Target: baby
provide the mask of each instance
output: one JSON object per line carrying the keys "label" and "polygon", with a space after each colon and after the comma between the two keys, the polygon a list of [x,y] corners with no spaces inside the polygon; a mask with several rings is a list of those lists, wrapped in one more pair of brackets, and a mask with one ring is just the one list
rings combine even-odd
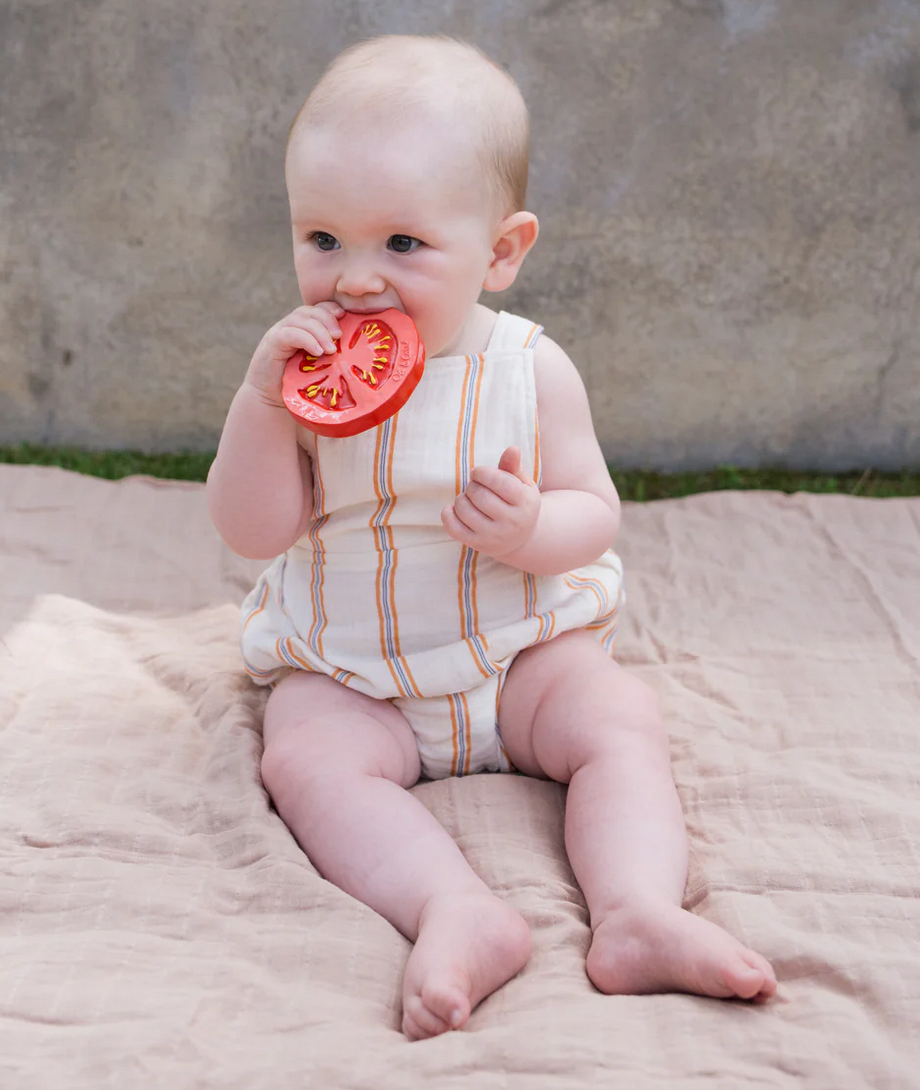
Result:
{"label": "baby", "polygon": [[[587,975],[606,994],[673,990],[765,1001],[777,988],[770,964],[715,925],[681,908],[688,864],[684,823],[670,768],[668,738],[653,691],[610,659],[621,595],[621,565],[611,549],[620,520],[619,500],[595,436],[583,381],[567,355],[532,322],[479,304],[479,293],[509,288],[538,235],[537,219],[524,208],[528,161],[528,115],[517,85],[475,48],[450,39],[387,35],[350,48],[331,64],[293,122],[285,163],[296,275],[303,303],[264,334],[231,405],[207,486],[211,515],[226,544],[246,558],[275,558],[243,605],[242,650],[249,674],[272,689],[265,712],[262,778],[278,812],[322,875],[381,914],[413,943],[403,981],[403,1031],[414,1040],[464,1026],[474,1006],[521,970],[532,952],[528,924],[472,871],[454,841],[409,790],[423,774],[432,778],[511,769],[568,784],[565,845],[591,914]],[[345,312],[376,313],[389,307],[410,315],[428,352],[425,374],[405,406],[387,421],[351,438],[324,438],[302,428],[283,405],[280,380],[292,354],[333,355]]]}

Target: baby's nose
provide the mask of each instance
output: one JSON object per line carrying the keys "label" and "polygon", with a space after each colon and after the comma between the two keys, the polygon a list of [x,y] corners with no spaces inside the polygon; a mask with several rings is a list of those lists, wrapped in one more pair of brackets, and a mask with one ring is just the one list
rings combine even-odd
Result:
{"label": "baby's nose", "polygon": [[386,282],[369,261],[354,260],[350,262],[341,270],[336,287],[340,294],[356,297],[368,294],[377,294],[383,292],[386,287]]}

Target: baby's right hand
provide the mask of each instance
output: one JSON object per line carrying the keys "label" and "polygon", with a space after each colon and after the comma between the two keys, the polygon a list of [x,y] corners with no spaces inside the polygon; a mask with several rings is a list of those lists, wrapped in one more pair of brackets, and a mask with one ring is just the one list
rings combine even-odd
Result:
{"label": "baby's right hand", "polygon": [[247,372],[245,383],[253,387],[269,402],[283,407],[282,382],[285,365],[290,357],[301,350],[315,356],[336,352],[335,339],[342,337],[338,319],[346,314],[344,308],[331,301],[311,306],[302,306],[297,308],[267,331],[254,353]]}

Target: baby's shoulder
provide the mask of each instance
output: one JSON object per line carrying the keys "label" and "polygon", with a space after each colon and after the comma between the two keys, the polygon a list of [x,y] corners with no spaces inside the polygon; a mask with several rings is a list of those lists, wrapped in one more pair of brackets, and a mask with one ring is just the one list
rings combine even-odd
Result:
{"label": "baby's shoulder", "polygon": [[583,389],[583,383],[580,374],[572,360],[560,345],[544,333],[539,338],[534,347],[534,376],[538,399],[543,394],[548,397],[556,396],[571,389]]}
{"label": "baby's shoulder", "polygon": [[550,480],[546,475],[548,463],[557,460],[565,460],[573,448],[572,444],[596,443],[587,392],[580,373],[566,352],[552,339],[543,335],[536,344],[534,350],[534,381],[541,448],[544,458],[544,480]]}

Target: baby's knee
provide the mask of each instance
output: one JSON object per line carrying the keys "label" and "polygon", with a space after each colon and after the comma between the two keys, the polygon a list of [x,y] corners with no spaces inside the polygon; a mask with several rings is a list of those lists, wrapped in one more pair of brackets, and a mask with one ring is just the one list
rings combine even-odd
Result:
{"label": "baby's knee", "polygon": [[667,752],[670,746],[658,696],[646,683],[614,665],[615,679],[602,696],[603,711],[596,705],[596,713],[585,723],[583,745],[585,757],[589,760],[599,758],[618,759],[626,748],[632,750],[637,747],[649,751]]}
{"label": "baby's knee", "polygon": [[624,727],[640,732],[657,734],[664,730],[663,717],[659,698],[654,690],[646,683],[639,678],[617,667],[620,673],[618,688],[618,702],[619,717]]}
{"label": "baby's knee", "polygon": [[390,777],[394,772],[389,766],[394,763],[371,747],[364,749],[354,744],[356,732],[353,723],[317,722],[301,722],[288,731],[276,732],[266,739],[261,762],[262,777],[266,787],[271,791],[273,785],[283,788],[291,779],[301,788],[315,780],[326,782],[331,779],[364,775]]}
{"label": "baby's knee", "polygon": [[291,739],[282,735],[274,737],[265,744],[260,765],[262,783],[271,798],[280,809],[284,801],[293,796],[301,796],[312,789],[314,781],[324,775],[321,761],[316,760],[302,738]]}

